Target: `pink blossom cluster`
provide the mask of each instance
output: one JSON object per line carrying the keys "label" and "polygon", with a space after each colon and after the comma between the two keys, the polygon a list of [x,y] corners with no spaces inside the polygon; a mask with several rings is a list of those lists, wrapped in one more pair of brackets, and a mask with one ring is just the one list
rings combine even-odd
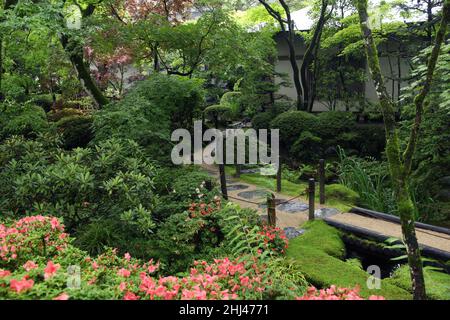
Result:
{"label": "pink blossom cluster", "polygon": [[51,217],[38,215],[25,217],[9,225],[0,224],[0,261],[8,262],[16,259],[18,263],[34,255],[41,255],[45,252],[48,253],[62,250],[67,247],[67,240],[68,236],[64,231],[64,227],[56,217]]}
{"label": "pink blossom cluster", "polygon": [[126,281],[130,277],[130,273],[123,270],[119,270],[120,275],[124,277],[124,281],[120,283],[119,289],[124,292],[123,299],[128,300],[148,299],[153,300],[171,300],[175,299],[192,300],[225,300],[242,298],[248,293],[262,292],[266,289],[259,274],[255,264],[249,269],[245,268],[244,263],[226,259],[215,259],[213,263],[209,264],[205,261],[195,261],[189,275],[184,277],[178,277],[170,276],[155,278],[147,274],[147,272],[140,272],[139,277],[140,281],[137,285],[132,281]]}
{"label": "pink blossom cluster", "polygon": [[261,237],[266,249],[269,249],[276,252],[284,254],[286,249],[288,248],[288,240],[283,230],[277,227],[267,225],[263,225],[263,230],[259,233]]}
{"label": "pink blossom cluster", "polygon": [[[297,300],[366,300],[359,295],[360,288],[358,287],[353,289],[347,288],[339,288],[334,285],[330,286],[330,288],[317,290],[315,287],[310,287],[305,295],[301,297],[297,297]],[[381,296],[371,295],[367,300],[385,300],[385,298]]]}

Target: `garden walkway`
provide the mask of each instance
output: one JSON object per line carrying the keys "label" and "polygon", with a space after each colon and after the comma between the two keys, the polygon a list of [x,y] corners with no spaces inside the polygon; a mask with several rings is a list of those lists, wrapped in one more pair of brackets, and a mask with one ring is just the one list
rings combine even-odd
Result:
{"label": "garden walkway", "polygon": [[[319,219],[324,218],[328,221],[335,222],[345,225],[367,230],[388,237],[402,238],[401,228],[398,223],[383,220],[348,212],[342,213],[336,209],[327,207],[316,203],[315,206],[316,210],[314,215]],[[277,200],[276,213],[277,218],[276,222],[277,226],[294,235],[302,231],[298,227],[308,220],[308,200],[304,197],[296,197],[293,201],[285,201],[291,199],[281,193],[274,193]],[[229,200],[240,205],[243,208],[250,208],[255,209],[259,212],[262,219],[267,220],[267,215],[266,194],[271,191],[255,185],[240,181],[239,179],[227,176],[227,185]],[[450,235],[448,234],[416,228],[419,244],[443,251],[450,256]],[[202,165],[202,168],[217,179],[219,177],[217,167],[212,165]]]}

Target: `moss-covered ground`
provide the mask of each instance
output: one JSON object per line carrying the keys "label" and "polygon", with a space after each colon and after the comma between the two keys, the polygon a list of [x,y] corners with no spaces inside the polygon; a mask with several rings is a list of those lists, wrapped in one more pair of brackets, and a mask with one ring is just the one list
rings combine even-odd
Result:
{"label": "moss-covered ground", "polygon": [[295,261],[298,265],[308,281],[313,285],[320,288],[328,287],[333,285],[352,288],[359,286],[361,296],[368,297],[371,295],[379,295],[383,296],[387,299],[403,300],[412,298],[410,292],[386,280],[381,280],[381,289],[368,289],[366,282],[369,275],[356,264],[347,262],[343,260],[345,253],[345,247],[340,237],[339,231],[322,221],[313,221],[301,226],[306,229],[305,234],[290,241],[287,256]]}

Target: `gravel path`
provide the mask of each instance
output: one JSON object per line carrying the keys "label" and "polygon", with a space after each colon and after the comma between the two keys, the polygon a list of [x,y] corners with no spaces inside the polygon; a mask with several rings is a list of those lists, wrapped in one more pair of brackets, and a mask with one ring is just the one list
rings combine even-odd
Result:
{"label": "gravel path", "polygon": [[[402,238],[401,225],[384,220],[367,217],[352,213],[345,213],[332,216],[328,219],[338,222],[370,230],[391,237]],[[416,233],[420,244],[425,245],[445,251],[450,252],[450,235],[439,233],[433,231],[416,228]]]}
{"label": "gravel path", "polygon": [[[390,237],[402,238],[401,228],[399,224],[394,223],[379,219],[367,217],[352,213],[337,213],[336,209],[330,208],[332,213],[328,218],[338,222],[370,230],[384,235]],[[257,210],[263,219],[267,219],[267,211],[266,207],[260,207],[261,204],[266,203],[265,197],[261,190],[268,192],[270,191],[242,181],[237,179],[227,177],[227,186],[239,185],[238,189],[227,191],[231,201],[237,203],[243,208],[251,208]],[[308,220],[308,209],[301,211],[295,211],[296,207],[303,209],[301,204],[308,204],[306,197],[299,197],[296,204],[293,205],[294,211],[290,210],[284,211],[279,209],[286,206],[276,206],[277,226],[283,229],[288,228],[297,228],[302,224]],[[419,244],[428,246],[445,251],[450,252],[450,236],[448,235],[418,228],[416,229]],[[202,165],[203,169],[213,176],[218,177],[218,171],[215,166],[207,165]],[[275,193],[275,198],[281,201],[291,199],[284,195],[279,193]],[[328,207],[315,203],[315,210],[324,209]],[[255,191],[255,197],[248,198],[248,191]],[[244,191],[245,198],[238,195]],[[258,203],[258,204],[250,203],[245,200]]]}

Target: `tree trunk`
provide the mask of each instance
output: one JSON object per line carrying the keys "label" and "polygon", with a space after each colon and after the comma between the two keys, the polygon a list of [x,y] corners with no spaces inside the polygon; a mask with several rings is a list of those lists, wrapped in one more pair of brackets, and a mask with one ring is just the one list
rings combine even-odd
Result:
{"label": "tree trunk", "polygon": [[301,110],[308,110],[308,104],[310,101],[310,85],[308,79],[309,67],[316,57],[315,56],[317,53],[316,47],[319,46],[321,36],[324,25],[326,21],[326,10],[328,6],[328,1],[324,0],[322,3],[321,12],[310,43],[305,52],[300,69],[301,79],[300,77],[301,88],[301,92],[303,99],[302,103]]}
{"label": "tree trunk", "polygon": [[85,63],[83,56],[82,48],[70,38],[66,34],[62,34],[60,38],[61,43],[64,49],[68,55],[71,62],[84,89],[93,99],[98,106],[101,107],[109,103],[109,101],[103,94],[94,81],[91,77],[89,67]]}
{"label": "tree trunk", "polygon": [[386,89],[380,67],[377,50],[369,24],[367,8],[367,0],[357,0],[357,6],[361,30],[364,42],[367,60],[380,104],[380,108],[383,115],[387,141],[386,150],[394,192],[400,216],[403,236],[407,249],[414,299],[421,300],[426,299],[426,294],[422,263],[414,223],[414,205],[408,190],[408,179],[410,172],[412,159],[418,138],[418,132],[421,124],[424,100],[429,91],[436,63],[445,34],[450,14],[450,0],[445,0],[441,24],[437,34],[435,43],[428,63],[427,76],[424,84],[414,101],[416,108],[416,116],[414,125],[411,131],[409,142],[404,154],[401,153],[395,120],[395,111],[394,104]]}
{"label": "tree trunk", "polygon": [[[301,110],[303,106],[302,87],[300,77],[300,70],[296,59],[295,44],[295,34],[294,36],[290,35],[287,35],[287,39],[286,40],[288,45],[289,51],[289,60],[292,68],[294,85],[296,90],[296,106],[298,110]],[[289,34],[292,32],[288,30]]]}

